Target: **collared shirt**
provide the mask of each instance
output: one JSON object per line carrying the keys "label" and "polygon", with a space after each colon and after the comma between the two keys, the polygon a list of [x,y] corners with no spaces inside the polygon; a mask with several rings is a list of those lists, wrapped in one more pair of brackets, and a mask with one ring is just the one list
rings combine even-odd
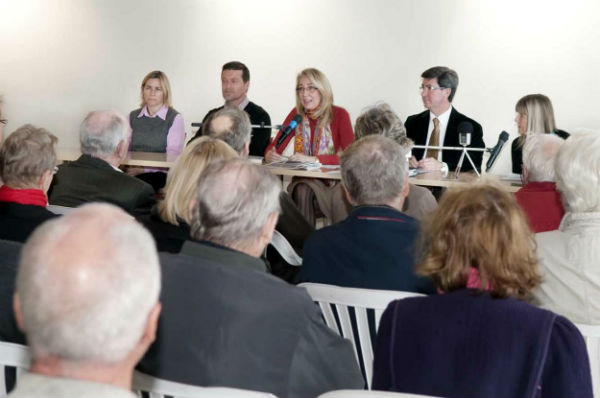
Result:
{"label": "collared shirt", "polygon": [[[429,122],[427,138],[424,145],[429,145],[429,141],[434,128],[433,119],[437,117],[439,121],[439,146],[443,146],[443,144],[449,119],[452,110],[452,106],[450,106],[447,111],[438,116],[434,115],[430,110],[430,120]],[[438,153],[438,161],[442,162],[442,156],[443,152],[441,149]],[[424,159],[427,153],[427,148],[423,153],[423,157]]]}
{"label": "collared shirt", "polygon": [[244,110],[249,103],[250,102],[247,96],[244,99],[238,106],[240,110]]}
{"label": "collared shirt", "polygon": [[[185,138],[185,133],[183,117],[179,113],[175,117],[167,135],[167,141],[166,154],[180,155],[183,149]],[[158,117],[166,121],[168,107],[164,104],[154,116],[150,115],[146,106],[144,106],[137,117],[140,118],[145,116],[149,118]]]}

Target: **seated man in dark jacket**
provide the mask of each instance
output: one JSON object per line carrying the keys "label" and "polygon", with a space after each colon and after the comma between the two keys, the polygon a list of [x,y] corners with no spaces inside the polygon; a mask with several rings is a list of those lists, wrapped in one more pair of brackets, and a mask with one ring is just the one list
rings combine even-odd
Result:
{"label": "seated man in dark jacket", "polygon": [[240,158],[213,163],[201,174],[192,208],[191,236],[195,241],[186,241],[181,252],[189,255],[162,255],[163,285],[161,300],[163,307],[156,341],[138,367],[142,372],[176,382],[207,386],[224,386],[271,392],[279,397],[313,397],[330,390],[348,388],[363,388],[364,383],[350,343],[342,339],[325,325],[318,309],[303,289],[292,286],[265,272],[266,267],[259,257],[271,238],[279,211],[279,182],[268,170]]}
{"label": "seated man in dark jacket", "polygon": [[434,291],[429,280],[415,275],[413,271],[415,260],[415,244],[420,229],[416,220],[400,211],[409,190],[408,179],[408,163],[405,150],[397,143],[389,138],[377,135],[370,135],[351,144],[340,157],[343,186],[349,202],[356,206],[347,219],[337,224],[320,229],[311,235],[305,244],[303,263],[298,278],[299,282],[315,282],[350,287],[429,293]]}
{"label": "seated man in dark jacket", "polygon": [[80,127],[80,141],[82,154],[77,160],[60,165],[49,193],[49,200],[51,204],[69,207],[76,207],[87,202],[108,202],[116,205],[130,213],[138,214],[149,212],[155,201],[155,195],[152,187],[141,180],[125,174],[118,167],[127,153],[130,130],[127,122],[124,117],[115,111],[96,111],[87,115]]}

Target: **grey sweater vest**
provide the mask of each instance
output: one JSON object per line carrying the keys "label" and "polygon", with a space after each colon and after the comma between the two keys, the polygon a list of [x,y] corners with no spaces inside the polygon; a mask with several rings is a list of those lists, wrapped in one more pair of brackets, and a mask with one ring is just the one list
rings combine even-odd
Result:
{"label": "grey sweater vest", "polygon": [[167,142],[167,136],[169,131],[178,112],[169,106],[166,117],[166,121],[157,116],[152,118],[144,116],[138,118],[142,108],[136,109],[130,113],[130,123],[132,130],[132,135],[130,151],[153,152],[166,152]]}

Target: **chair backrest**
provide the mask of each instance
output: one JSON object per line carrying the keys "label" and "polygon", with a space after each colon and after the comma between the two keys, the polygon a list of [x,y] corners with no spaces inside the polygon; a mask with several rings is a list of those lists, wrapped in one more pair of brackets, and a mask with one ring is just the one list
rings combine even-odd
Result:
{"label": "chair backrest", "polygon": [[600,393],[600,325],[593,325],[575,324],[583,336],[585,341],[589,359],[592,379],[593,391],[595,396]]}
{"label": "chair backrest", "polygon": [[11,383],[7,383],[7,376],[11,372],[7,372],[7,368],[12,368],[16,369],[15,380],[16,381],[21,373],[29,369],[30,363],[29,347],[18,344],[5,342],[0,342],[0,367],[1,371],[0,376],[0,397],[6,396],[8,392],[7,389]]}
{"label": "chair backrest", "polygon": [[47,208],[47,210],[55,214],[57,214],[64,215],[69,213],[76,209],[75,207],[68,207],[57,205],[49,205],[45,208]]}
{"label": "chair backrest", "polygon": [[240,389],[221,387],[202,387],[168,381],[160,379],[135,371],[133,376],[132,387],[135,392],[141,397],[141,392],[146,392],[150,398],[164,398],[166,395],[174,398],[277,398],[273,395],[268,393]]}
{"label": "chair backrest", "polygon": [[273,246],[284,260],[289,264],[293,266],[302,266],[302,259],[296,252],[292,246],[286,238],[278,231],[274,229],[273,233],[272,238],[269,244]]}
{"label": "chair backrest", "polygon": [[435,398],[435,397],[424,395],[405,393],[395,392],[358,390],[335,390],[320,395],[316,398],[429,398]]}
{"label": "chair backrest", "polygon": [[298,286],[304,287],[313,300],[318,303],[327,325],[341,336],[352,341],[356,358],[363,373],[367,386],[371,389],[373,355],[373,339],[376,334],[380,319],[388,304],[392,301],[409,297],[422,296],[422,294],[407,292],[380,290],[352,288],[313,283],[303,283]]}

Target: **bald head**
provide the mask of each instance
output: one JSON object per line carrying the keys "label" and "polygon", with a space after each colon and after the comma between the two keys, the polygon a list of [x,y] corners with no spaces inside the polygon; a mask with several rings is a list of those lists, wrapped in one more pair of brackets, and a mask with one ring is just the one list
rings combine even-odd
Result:
{"label": "bald head", "polygon": [[120,148],[119,146],[125,145],[125,153],[127,148],[126,143],[128,141],[129,127],[127,120],[119,112],[112,110],[94,111],[89,113],[81,124],[79,132],[80,136],[81,153],[102,158],[113,156]]}
{"label": "bald head", "polygon": [[148,232],[126,213],[116,207],[106,204],[91,204],[82,207],[58,219],[45,223],[37,229],[24,246],[18,270],[16,293],[22,322],[34,359],[50,356],[72,361],[118,362],[126,356],[137,344],[144,330],[149,313],[157,302],[160,285],[160,273],[157,254],[153,239]]}
{"label": "bald head", "polygon": [[236,107],[226,107],[214,113],[212,117],[208,122],[207,128],[204,132],[205,135],[224,141],[242,156],[248,155],[249,146],[251,138],[251,124],[248,114]]}

